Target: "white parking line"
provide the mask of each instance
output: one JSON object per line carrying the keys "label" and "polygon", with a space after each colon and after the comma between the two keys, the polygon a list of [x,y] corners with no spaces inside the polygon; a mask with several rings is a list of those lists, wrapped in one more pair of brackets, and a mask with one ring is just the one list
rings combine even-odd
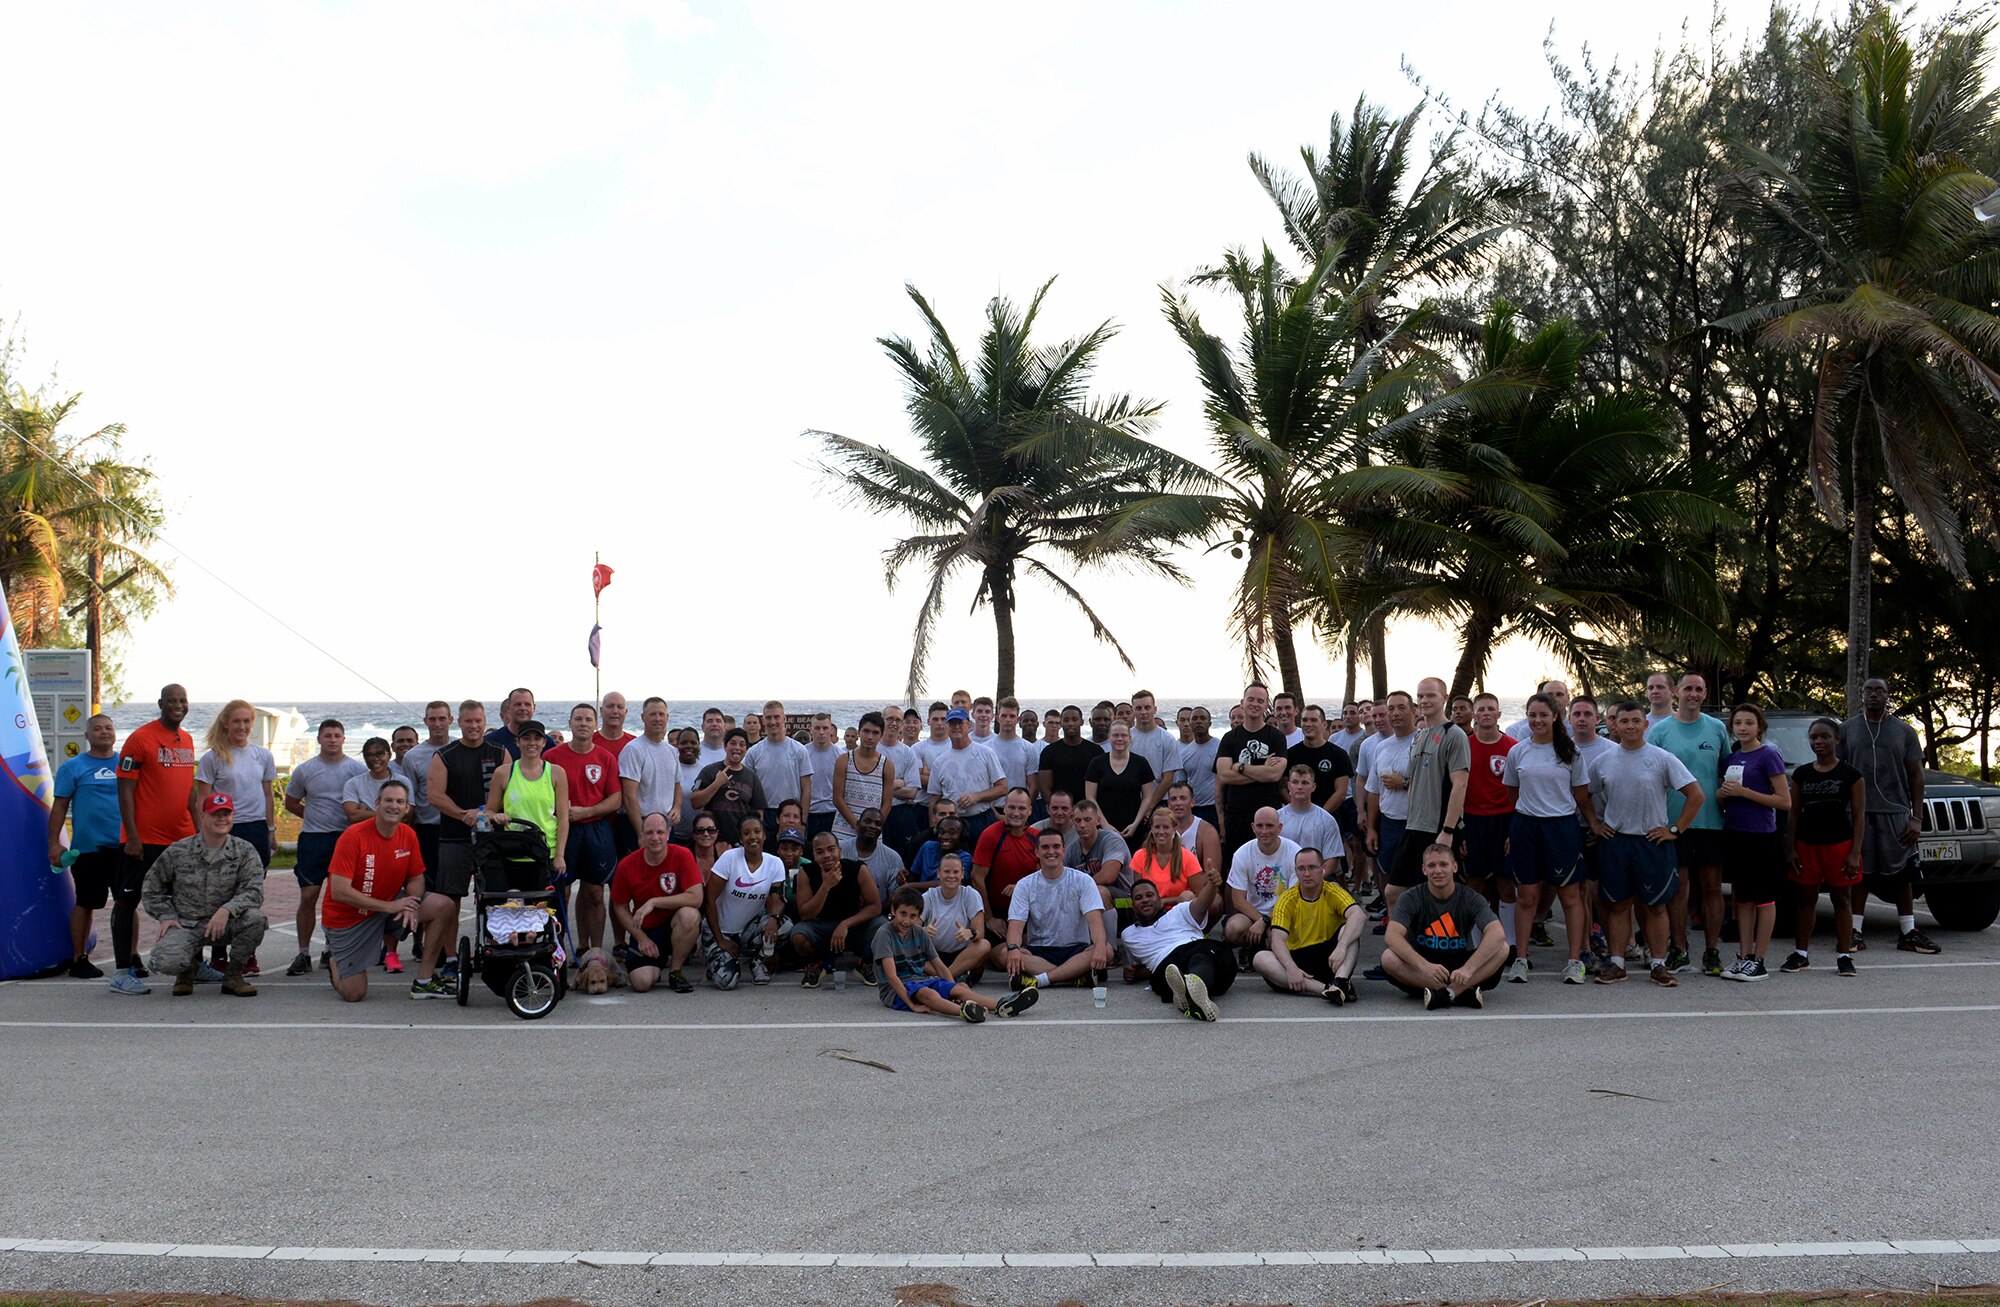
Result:
{"label": "white parking line", "polygon": [[191,1258],[276,1261],[555,1264],[726,1267],[975,1268],[1168,1268],[1418,1265],[1482,1263],[1721,1260],[1928,1255],[2000,1255],[2000,1239],[1903,1239],[1842,1242],[1781,1242],[1720,1245],[1596,1246],[1531,1248],[1059,1253],[964,1252],[956,1253],[673,1251],[604,1251],[318,1247],[290,1247],[0,1238],[0,1253]]}
{"label": "white parking line", "polygon": [[[896,1030],[908,1033],[941,1032],[960,1028],[953,1024],[904,1017],[881,1020],[839,1021],[691,1022],[642,1022],[578,1025],[552,1021],[522,1022],[518,1020],[443,1023],[339,1021],[164,1021],[0,1020],[0,1028],[104,1030],[285,1030],[477,1033],[526,1030],[580,1034],[694,1031]],[[1222,1025],[1313,1024],[1436,1024],[1443,1022],[1676,1021],[1754,1019],[1793,1019],[1838,1016],[1946,1015],[2000,1012],[2000,1004],[1636,1012],[1506,1013],[1492,1011],[1431,1013],[1420,1011],[1371,1016],[1352,1014],[1224,1017]],[[994,1028],[1020,1030],[1090,1026],[1170,1025],[1184,1028],[1194,1024],[1179,1016],[1058,1018],[1039,1016],[987,1023]]]}

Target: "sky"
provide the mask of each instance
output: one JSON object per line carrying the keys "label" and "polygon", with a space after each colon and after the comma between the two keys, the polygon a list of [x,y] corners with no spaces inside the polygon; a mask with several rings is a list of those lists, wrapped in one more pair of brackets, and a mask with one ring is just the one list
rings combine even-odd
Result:
{"label": "sky", "polygon": [[[875,338],[921,329],[903,286],[917,285],[966,344],[996,293],[1023,300],[1054,275],[1042,327],[1050,341],[1116,321],[1095,385],[1167,402],[1158,440],[1195,457],[1206,447],[1193,369],[1159,313],[1160,293],[1230,245],[1281,239],[1245,154],[1292,159],[1364,94],[1399,114],[1420,101],[1403,61],[1459,105],[1544,106],[1552,93],[1541,46],[1639,62],[1711,13],[1708,0],[1522,5],[1170,4],[478,3],[0,3],[11,201],[0,208],[0,315],[25,348],[22,377],[83,394],[78,430],[118,421],[159,476],[177,593],[126,652],[133,697],[179,680],[196,700],[493,699],[518,682],[551,699],[589,690],[592,554],[617,569],[603,599],[604,683],[637,695],[899,697],[922,578],[886,589],[880,556],[903,526],[852,506],[815,469],[814,428],[914,452],[897,379]],[[1025,696],[1238,687],[1243,655],[1224,627],[1230,559],[1185,549],[1193,587],[1115,572],[1073,578],[1134,656],[1129,672],[1060,596],[1029,581],[1020,604],[1018,687]],[[993,688],[993,632],[967,581],[954,589],[926,690]],[[1449,633],[1398,626],[1388,656],[1397,684],[1454,665]],[[1513,694],[1556,667],[1540,650],[1504,647],[1488,684]],[[1342,667],[1302,639],[1308,697],[1338,696]]]}

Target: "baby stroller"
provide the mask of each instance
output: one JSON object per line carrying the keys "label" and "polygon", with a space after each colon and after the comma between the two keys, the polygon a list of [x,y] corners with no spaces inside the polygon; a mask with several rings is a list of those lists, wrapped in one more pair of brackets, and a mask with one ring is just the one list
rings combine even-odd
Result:
{"label": "baby stroller", "polygon": [[490,991],[503,998],[515,1016],[530,1020],[546,1016],[561,1000],[567,988],[554,866],[542,830],[532,823],[511,819],[486,831],[473,833],[475,934],[459,941],[458,1005],[468,1005],[471,973],[480,973]]}

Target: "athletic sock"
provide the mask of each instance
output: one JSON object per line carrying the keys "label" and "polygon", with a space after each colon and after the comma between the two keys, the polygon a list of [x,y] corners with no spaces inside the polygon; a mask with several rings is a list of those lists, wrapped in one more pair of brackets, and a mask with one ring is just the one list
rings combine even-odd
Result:
{"label": "athletic sock", "polygon": [[1809,957],[1809,952],[1807,948],[1801,947],[1795,950],[1800,957],[1804,958]]}
{"label": "athletic sock", "polygon": [[1513,905],[1509,904],[1502,904],[1504,911],[1499,914],[1506,942],[1510,948],[1518,948],[1517,930]]}
{"label": "athletic sock", "polygon": [[1649,950],[1646,955],[1646,965],[1649,971],[1653,968],[1662,964],[1661,960],[1656,957]]}
{"label": "athletic sock", "polygon": [[1845,960],[1850,958],[1850,953],[1843,951],[1836,954],[1839,959]]}
{"label": "athletic sock", "polygon": [[1853,927],[1855,931],[1859,932],[1863,930],[1865,926],[1865,917],[1861,915],[1855,915],[1853,918]]}
{"label": "athletic sock", "polygon": [[1913,915],[1898,915],[1899,930],[1906,934],[1912,932],[1916,929],[1916,919]]}
{"label": "athletic sock", "polygon": [[1048,972],[1042,972],[1037,974],[1036,979],[1039,986],[1044,987],[1048,987],[1053,985]]}

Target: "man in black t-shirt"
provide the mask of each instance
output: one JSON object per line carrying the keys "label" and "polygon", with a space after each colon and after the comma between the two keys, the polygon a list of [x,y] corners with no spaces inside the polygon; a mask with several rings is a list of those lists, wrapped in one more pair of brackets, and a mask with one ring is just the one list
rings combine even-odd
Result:
{"label": "man in black t-shirt", "polygon": [[842,858],[837,837],[827,830],[812,837],[811,862],[801,869],[797,883],[797,919],[790,936],[791,947],[804,963],[803,988],[817,988],[825,965],[839,965],[840,955],[852,951],[866,973],[870,947],[882,922],[879,890],[872,875],[858,861]]}
{"label": "man in black t-shirt", "polygon": [[1314,782],[1312,802],[1334,815],[1348,797],[1353,769],[1351,759],[1344,748],[1331,740],[1325,710],[1320,705],[1307,705],[1299,717],[1304,741],[1287,749],[1287,768],[1304,765],[1313,770]]}
{"label": "man in black t-shirt", "polygon": [[1452,1007],[1484,1007],[1482,991],[1494,987],[1508,954],[1504,931],[1484,896],[1457,881],[1457,860],[1449,845],[1434,842],[1424,849],[1421,862],[1426,885],[1403,894],[1390,909],[1381,964],[1387,979],[1411,997],[1422,997],[1429,1011]]}
{"label": "man in black t-shirt", "polygon": [[1071,705],[1063,709],[1061,715],[1062,736],[1058,741],[1044,747],[1038,760],[1039,790],[1045,805],[1049,794],[1060,791],[1068,794],[1073,801],[1086,797],[1086,772],[1092,760],[1104,755],[1104,750],[1098,745],[1082,737],[1083,714],[1079,706]]}
{"label": "man in black t-shirt", "polygon": [[[440,814],[438,867],[425,869],[427,890],[421,910],[422,950],[410,993],[418,998],[444,998],[456,996],[455,972],[465,962],[455,957],[461,899],[469,892],[473,874],[472,835],[485,803],[492,774],[509,756],[505,748],[487,738],[485,708],[478,700],[462,701],[458,714],[459,737],[431,754],[427,777],[429,802]],[[445,956],[444,975],[436,974],[440,956]]]}
{"label": "man in black t-shirt", "polygon": [[1267,721],[1269,694],[1267,687],[1254,682],[1246,688],[1242,705],[1244,725],[1231,728],[1221,739],[1215,763],[1223,861],[1226,866],[1234,851],[1252,838],[1251,821],[1258,808],[1283,806],[1282,780],[1287,766],[1285,737]]}

